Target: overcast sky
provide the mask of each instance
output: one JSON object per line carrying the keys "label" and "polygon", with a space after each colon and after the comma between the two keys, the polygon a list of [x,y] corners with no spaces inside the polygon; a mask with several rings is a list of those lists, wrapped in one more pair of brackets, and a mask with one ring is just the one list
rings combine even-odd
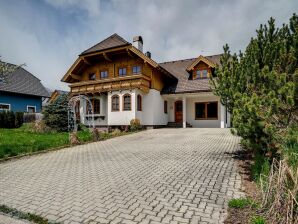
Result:
{"label": "overcast sky", "polygon": [[0,54],[3,61],[19,64],[26,63],[26,69],[39,78],[46,87],[53,89],[68,89],[67,85],[59,81],[80,53],[86,49],[116,32],[130,42],[135,35],[142,35],[144,42],[144,51],[151,51],[153,59],[158,62],[196,57],[200,55],[208,55],[222,53],[222,46],[227,42],[233,51],[243,50],[261,23],[265,23],[271,16],[275,18],[278,25],[286,23],[294,12],[298,13],[298,0],[175,0],[30,0],[0,0]]}

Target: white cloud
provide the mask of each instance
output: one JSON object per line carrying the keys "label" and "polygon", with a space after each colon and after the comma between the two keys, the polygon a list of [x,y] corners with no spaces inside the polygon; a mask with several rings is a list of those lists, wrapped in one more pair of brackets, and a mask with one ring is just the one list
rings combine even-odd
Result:
{"label": "white cloud", "polygon": [[18,64],[27,63],[27,69],[43,81],[46,87],[67,89],[67,85],[60,82],[61,78],[74,61],[79,53],[112,34],[116,32],[130,42],[135,35],[142,35],[144,40],[144,50],[152,51],[152,56],[157,62],[195,57],[201,54],[208,55],[222,52],[222,46],[228,42],[233,51],[243,50],[258,27],[260,23],[264,23],[272,16],[277,19],[277,24],[287,23],[290,17],[298,7],[298,1],[278,0],[229,0],[225,1],[171,0],[101,0],[45,0],[47,5],[35,5],[35,1],[25,1],[17,4],[7,2],[0,2],[0,54],[3,60]]}

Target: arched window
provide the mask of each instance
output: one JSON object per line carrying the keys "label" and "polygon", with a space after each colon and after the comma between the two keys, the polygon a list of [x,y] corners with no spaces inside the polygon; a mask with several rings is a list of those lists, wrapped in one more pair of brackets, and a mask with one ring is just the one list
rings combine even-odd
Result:
{"label": "arched window", "polygon": [[118,95],[114,95],[113,97],[112,95],[112,111],[119,111],[119,96]]}
{"label": "arched window", "polygon": [[141,95],[137,95],[137,109],[138,111],[142,111],[142,96]]}
{"label": "arched window", "polygon": [[123,110],[126,111],[130,111],[131,109],[131,95],[129,94],[125,94],[123,97]]}

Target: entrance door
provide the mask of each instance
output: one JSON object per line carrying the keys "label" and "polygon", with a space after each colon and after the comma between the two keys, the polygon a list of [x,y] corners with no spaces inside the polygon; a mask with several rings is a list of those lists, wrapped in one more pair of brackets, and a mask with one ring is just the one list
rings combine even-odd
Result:
{"label": "entrance door", "polygon": [[175,104],[175,122],[180,123],[182,123],[183,119],[183,106],[182,101],[178,100],[180,101],[176,101]]}

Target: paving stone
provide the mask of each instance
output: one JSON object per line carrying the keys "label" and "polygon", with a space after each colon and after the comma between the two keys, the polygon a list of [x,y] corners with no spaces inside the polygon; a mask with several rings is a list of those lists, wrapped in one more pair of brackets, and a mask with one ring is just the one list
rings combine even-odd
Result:
{"label": "paving stone", "polygon": [[145,131],[104,141],[82,145],[11,161],[0,163],[0,201],[8,206],[27,212],[38,214],[63,223],[152,223],[223,223],[227,213],[227,203],[231,197],[240,197],[244,195],[240,190],[241,184],[241,178],[237,171],[236,163],[232,157],[232,153],[240,148],[238,137],[232,135],[228,129],[192,129],[158,129]]}

